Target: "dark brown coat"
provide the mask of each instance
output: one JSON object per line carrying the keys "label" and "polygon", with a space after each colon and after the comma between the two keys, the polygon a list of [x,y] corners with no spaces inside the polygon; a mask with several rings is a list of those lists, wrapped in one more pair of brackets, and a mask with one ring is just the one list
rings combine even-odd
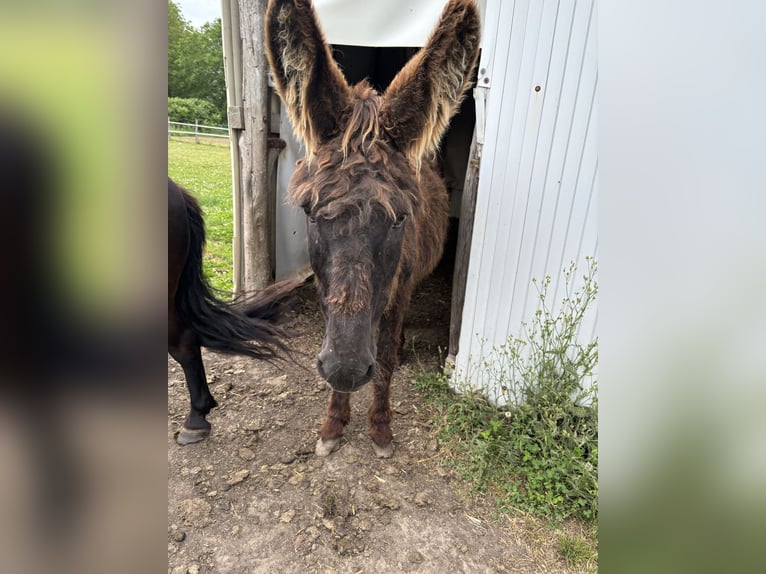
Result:
{"label": "dark brown coat", "polygon": [[306,158],[298,163],[289,188],[289,200],[307,213],[309,253],[326,322],[326,332],[317,363],[318,371],[334,388],[316,452],[326,456],[336,447],[350,414],[348,393],[374,380],[374,400],[369,412],[370,430],[376,454],[385,457],[393,454],[389,386],[403,341],[403,322],[415,285],[433,270],[442,254],[448,223],[448,193],[432,161],[442,136],[468,88],[479,50],[480,26],[478,11],[473,0],[450,0],[424,48],[411,59],[381,96],[364,82],[350,88],[330,53],[309,0],[271,0],[267,11],[266,32],[267,54],[276,85],[297,134],[306,144]]}

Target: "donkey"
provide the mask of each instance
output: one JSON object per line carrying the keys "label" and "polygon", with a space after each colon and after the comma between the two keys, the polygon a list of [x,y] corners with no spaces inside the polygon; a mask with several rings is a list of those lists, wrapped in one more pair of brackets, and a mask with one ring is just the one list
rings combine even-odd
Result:
{"label": "donkey", "polygon": [[442,254],[448,226],[448,193],[434,159],[441,138],[470,85],[479,50],[481,22],[473,0],[450,0],[426,44],[402,69],[381,96],[365,81],[350,87],[332,56],[309,0],[270,0],[266,16],[266,51],[277,90],[286,107],[296,134],[305,144],[305,158],[299,161],[289,184],[288,200],[303,209],[307,215],[308,248],[326,328],[316,365],[319,373],[333,388],[315,452],[319,456],[328,456],[337,446],[350,417],[350,394],[373,379],[373,401],[367,415],[375,455],[384,459],[393,455],[389,391],[391,378],[404,343],[403,322],[415,286],[435,268]]}
{"label": "donkey", "polygon": [[168,349],[172,357],[182,365],[190,395],[191,405],[190,412],[177,438],[178,444],[185,445],[202,440],[210,434],[211,425],[205,417],[217,404],[208,387],[201,354],[201,346],[223,353],[244,355],[261,359],[273,359],[290,352],[282,341],[286,333],[274,323],[278,316],[287,297],[300,285],[301,281],[288,281],[277,283],[260,292],[245,305],[233,305],[217,298],[203,274],[202,258],[205,241],[205,230],[202,212],[198,202],[183,188],[168,178]]}

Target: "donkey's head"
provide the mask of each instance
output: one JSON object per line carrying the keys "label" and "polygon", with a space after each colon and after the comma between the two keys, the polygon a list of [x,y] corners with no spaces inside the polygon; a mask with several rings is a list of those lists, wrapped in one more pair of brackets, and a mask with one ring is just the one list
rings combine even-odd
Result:
{"label": "donkey's head", "polygon": [[422,159],[436,151],[439,141],[469,86],[479,49],[480,22],[473,0],[450,0],[425,47],[400,71],[382,96],[364,82],[350,88],[332,57],[309,0],[270,0],[266,20],[266,50],[276,86],[297,134],[305,143],[307,159],[299,161],[288,191],[289,201],[303,208],[307,216],[309,252],[327,328],[317,363],[318,371],[336,390],[348,392],[359,388],[371,379],[376,359],[379,320],[396,293],[397,283],[406,279],[401,260],[415,257],[414,225],[418,225],[419,175]]}

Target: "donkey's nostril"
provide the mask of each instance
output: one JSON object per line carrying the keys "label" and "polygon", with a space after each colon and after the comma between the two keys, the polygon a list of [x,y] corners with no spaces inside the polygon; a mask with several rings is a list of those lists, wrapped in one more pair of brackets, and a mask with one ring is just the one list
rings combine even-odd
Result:
{"label": "donkey's nostril", "polygon": [[324,363],[322,359],[318,357],[316,362],[316,366],[318,371],[320,375],[324,376]]}
{"label": "donkey's nostril", "polygon": [[371,363],[365,375],[365,379],[369,379],[372,378],[374,369],[374,362],[372,365]]}

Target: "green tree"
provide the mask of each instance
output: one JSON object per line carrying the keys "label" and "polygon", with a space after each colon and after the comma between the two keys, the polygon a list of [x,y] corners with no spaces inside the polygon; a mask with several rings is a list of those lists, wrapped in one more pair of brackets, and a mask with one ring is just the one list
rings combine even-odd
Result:
{"label": "green tree", "polygon": [[173,1],[168,0],[168,97],[185,98],[192,98],[206,101],[213,105],[222,118],[226,118],[227,105],[224,74],[221,23],[220,19],[206,23],[199,29],[194,28],[183,16],[178,6]]}
{"label": "green tree", "polygon": [[217,19],[203,25],[197,34],[198,62],[193,78],[194,93],[192,97],[197,97],[211,102],[225,119],[227,108],[223,58],[221,20]]}
{"label": "green tree", "polygon": [[190,23],[184,19],[178,6],[172,0],[168,1],[168,97],[185,97],[188,92],[191,69],[193,62],[191,45],[194,30]]}

